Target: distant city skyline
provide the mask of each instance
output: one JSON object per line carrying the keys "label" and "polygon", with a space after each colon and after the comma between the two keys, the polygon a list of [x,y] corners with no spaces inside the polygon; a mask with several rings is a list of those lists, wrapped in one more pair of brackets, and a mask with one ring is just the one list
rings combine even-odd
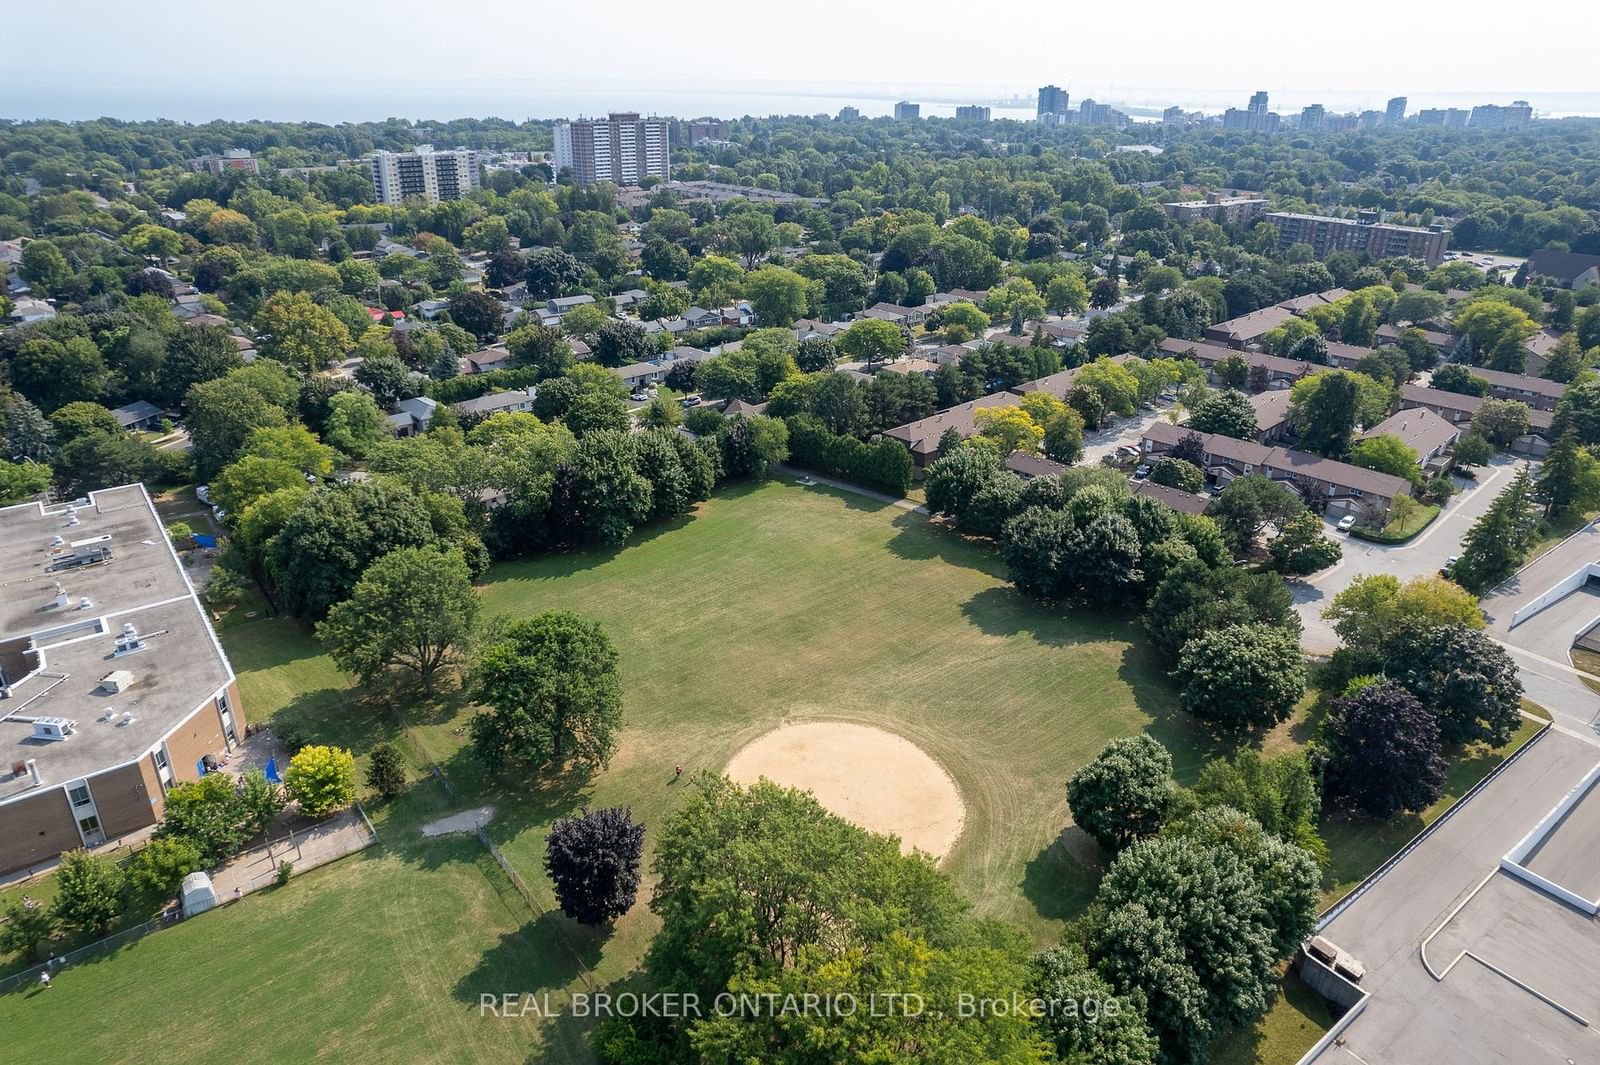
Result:
{"label": "distant city skyline", "polygon": [[[270,10],[177,2],[146,10],[98,0],[75,4],[38,5],[27,10],[27,47],[11,50],[3,117],[244,118],[380,119],[391,115],[561,117],[631,108],[686,115],[702,108],[672,105],[718,98],[727,115],[798,111],[769,101],[813,97],[987,105],[996,97],[1032,97],[1039,85],[1056,84],[1073,97],[1139,107],[1223,110],[1265,86],[1282,112],[1321,102],[1331,111],[1383,109],[1391,96],[1406,95],[1413,110],[1528,99],[1541,114],[1600,113],[1590,53],[1600,22],[1588,0],[1556,0],[1535,19],[1440,19],[1431,8],[1352,0],[1337,11],[1302,16],[1265,0],[1245,0],[1214,16],[1168,1],[1139,10],[1071,8],[1029,0],[983,21],[1004,47],[950,51],[952,35],[977,22],[970,5],[932,0],[915,11],[820,0],[799,10],[708,0],[666,9],[637,0],[565,7],[486,0],[458,14],[418,0],[391,0],[380,13],[345,0],[282,0]],[[1436,62],[1397,66],[1379,42],[1417,41]],[[1300,39],[1315,26],[1310,46],[1280,48],[1286,36]],[[1151,72],[1174,84],[1146,88]],[[1244,71],[1250,83],[1220,87]],[[386,66],[382,58],[404,54],[404,63]]]}

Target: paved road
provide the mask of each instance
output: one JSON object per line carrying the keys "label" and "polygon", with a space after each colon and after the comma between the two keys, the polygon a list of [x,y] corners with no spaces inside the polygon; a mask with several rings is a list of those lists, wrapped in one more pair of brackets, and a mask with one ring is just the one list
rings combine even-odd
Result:
{"label": "paved road", "polygon": [[1306,580],[1291,581],[1291,590],[1304,627],[1303,643],[1309,653],[1326,655],[1339,647],[1339,639],[1320,615],[1330,601],[1358,576],[1384,573],[1403,579],[1438,572],[1448,558],[1459,553],[1461,539],[1474,522],[1489,508],[1495,496],[1517,469],[1525,467],[1527,461],[1499,458],[1474,481],[1456,479],[1461,491],[1447,504],[1444,512],[1421,534],[1404,545],[1381,545],[1345,536],[1329,525],[1328,534],[1341,540],[1345,555],[1339,564]]}

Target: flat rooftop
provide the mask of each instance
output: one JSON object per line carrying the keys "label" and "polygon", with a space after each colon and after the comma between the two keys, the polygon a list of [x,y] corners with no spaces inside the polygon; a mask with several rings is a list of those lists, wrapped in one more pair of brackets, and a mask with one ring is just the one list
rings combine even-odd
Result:
{"label": "flat rooftop", "polygon": [[[0,509],[0,647],[11,695],[0,699],[0,802],[35,790],[28,775],[11,775],[11,765],[33,759],[45,786],[57,785],[130,761],[144,754],[233,678],[233,673],[143,486],[131,485],[92,494],[88,505],[75,506],[75,526],[65,505],[44,508],[34,503]],[[109,536],[109,558],[80,565],[58,565],[52,555],[74,555],[72,545]],[[75,731],[63,740],[35,739],[32,718],[61,717],[77,722]],[[135,626],[143,649],[115,655],[117,637],[126,623]],[[102,679],[116,670],[132,674],[132,682],[113,695],[101,689]]]}

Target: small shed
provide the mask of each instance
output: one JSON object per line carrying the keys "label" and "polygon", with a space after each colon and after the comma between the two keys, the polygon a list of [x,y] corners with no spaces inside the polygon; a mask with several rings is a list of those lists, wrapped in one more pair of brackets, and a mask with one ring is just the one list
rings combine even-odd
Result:
{"label": "small shed", "polygon": [[196,871],[185,876],[182,882],[180,893],[181,908],[185,918],[191,917],[217,906],[217,899],[214,887],[208,874],[202,871]]}

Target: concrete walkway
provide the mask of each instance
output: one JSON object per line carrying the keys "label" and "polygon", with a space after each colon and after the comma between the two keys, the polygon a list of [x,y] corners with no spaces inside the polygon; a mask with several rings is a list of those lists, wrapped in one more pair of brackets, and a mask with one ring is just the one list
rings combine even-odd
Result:
{"label": "concrete walkway", "polygon": [[780,463],[774,463],[774,470],[796,480],[807,478],[819,484],[868,498],[912,512],[926,515],[930,513],[926,508],[904,498],[895,497],[822,475]]}
{"label": "concrete walkway", "polygon": [[308,828],[287,832],[254,849],[241,853],[210,874],[220,904],[275,883],[280,862],[291,862],[296,874],[312,869],[364,848],[377,841],[358,810],[349,809]]}

